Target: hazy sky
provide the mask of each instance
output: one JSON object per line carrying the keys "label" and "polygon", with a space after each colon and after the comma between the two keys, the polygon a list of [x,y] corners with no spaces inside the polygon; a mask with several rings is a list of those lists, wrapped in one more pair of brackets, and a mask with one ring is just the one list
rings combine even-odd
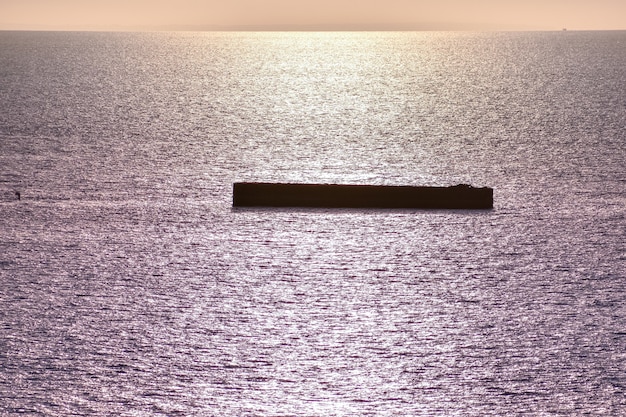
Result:
{"label": "hazy sky", "polygon": [[626,0],[104,0],[0,0],[0,29],[101,30],[183,29],[399,29],[522,30],[557,30],[563,28],[582,30],[626,29]]}

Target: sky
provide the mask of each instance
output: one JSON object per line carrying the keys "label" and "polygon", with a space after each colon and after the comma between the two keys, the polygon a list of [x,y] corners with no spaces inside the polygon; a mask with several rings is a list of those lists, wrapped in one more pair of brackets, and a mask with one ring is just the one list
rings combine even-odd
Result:
{"label": "sky", "polygon": [[320,0],[0,0],[0,30],[260,30],[560,30],[564,28],[571,30],[626,30],[626,0]]}

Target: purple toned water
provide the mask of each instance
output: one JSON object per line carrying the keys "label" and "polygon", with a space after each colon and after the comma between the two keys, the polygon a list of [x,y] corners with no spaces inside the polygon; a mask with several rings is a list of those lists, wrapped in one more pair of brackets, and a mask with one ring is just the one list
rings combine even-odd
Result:
{"label": "purple toned water", "polygon": [[[546,33],[78,33],[0,32],[0,415],[396,416],[619,415],[626,413],[626,88],[626,32],[566,32]],[[268,209],[232,209],[231,200],[234,181],[262,181],[413,185],[447,185],[464,183],[495,188],[493,211]]]}

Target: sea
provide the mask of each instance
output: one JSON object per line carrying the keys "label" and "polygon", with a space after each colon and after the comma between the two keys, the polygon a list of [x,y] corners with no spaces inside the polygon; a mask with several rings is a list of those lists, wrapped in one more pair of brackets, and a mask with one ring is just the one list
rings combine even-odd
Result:
{"label": "sea", "polygon": [[[537,32],[0,32],[0,416],[626,416],[626,31],[569,31]],[[442,186],[464,184],[495,189],[493,210],[416,210],[292,208],[233,208],[231,187],[238,181]]]}

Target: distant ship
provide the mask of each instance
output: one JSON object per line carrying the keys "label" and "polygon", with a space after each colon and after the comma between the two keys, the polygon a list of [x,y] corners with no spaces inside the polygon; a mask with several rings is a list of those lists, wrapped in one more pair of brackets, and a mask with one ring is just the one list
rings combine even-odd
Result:
{"label": "distant ship", "polygon": [[433,209],[493,209],[493,189],[488,187],[479,188],[464,184],[446,187],[405,186],[361,185],[318,184],[273,183],[242,182],[233,184],[233,207],[308,207],[331,208],[388,208],[397,209],[410,208]]}

